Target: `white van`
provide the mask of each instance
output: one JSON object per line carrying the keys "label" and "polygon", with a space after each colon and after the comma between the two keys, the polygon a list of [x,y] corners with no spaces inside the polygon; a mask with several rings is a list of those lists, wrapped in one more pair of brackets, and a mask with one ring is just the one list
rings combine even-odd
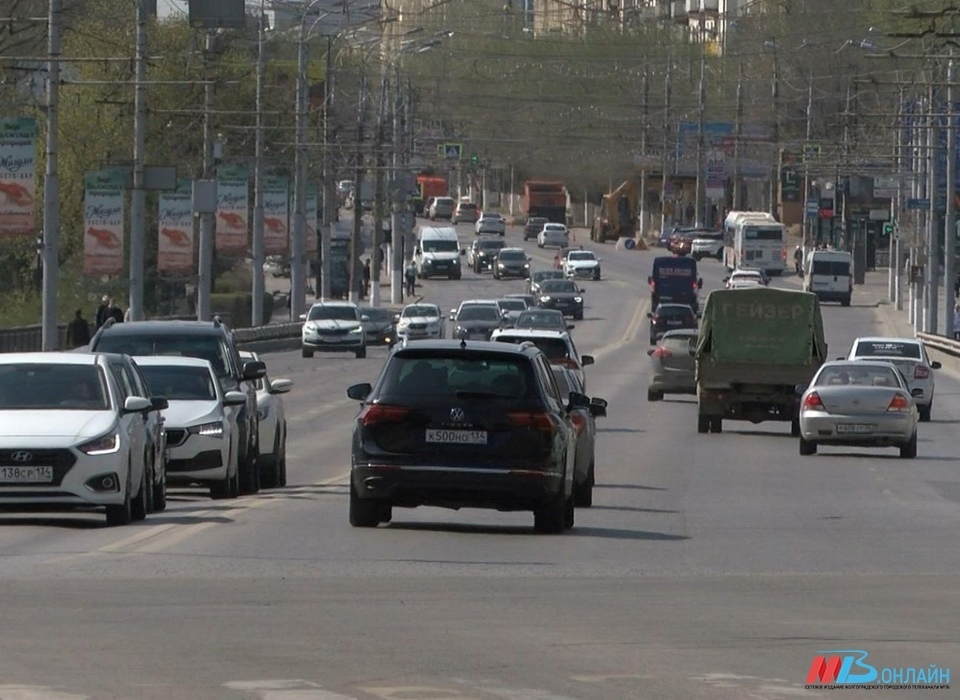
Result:
{"label": "white van", "polygon": [[804,271],[804,290],[815,293],[821,301],[837,301],[843,306],[850,306],[853,284],[853,261],[851,253],[842,251],[820,250],[813,250],[807,256]]}
{"label": "white van", "polygon": [[419,230],[414,256],[418,277],[424,279],[431,277],[446,277],[450,279],[461,279],[461,256],[465,254],[465,250],[461,248],[456,229],[451,226],[438,227],[432,226],[423,226]]}

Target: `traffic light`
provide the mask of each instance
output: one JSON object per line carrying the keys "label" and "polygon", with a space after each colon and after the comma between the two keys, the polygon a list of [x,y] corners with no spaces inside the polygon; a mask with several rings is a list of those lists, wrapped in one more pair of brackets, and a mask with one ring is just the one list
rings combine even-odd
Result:
{"label": "traffic light", "polygon": [[470,158],[470,164],[476,166],[479,162],[479,157],[477,153],[471,153]]}
{"label": "traffic light", "polygon": [[895,223],[889,222],[884,224],[883,229],[883,235],[893,235],[895,231]]}

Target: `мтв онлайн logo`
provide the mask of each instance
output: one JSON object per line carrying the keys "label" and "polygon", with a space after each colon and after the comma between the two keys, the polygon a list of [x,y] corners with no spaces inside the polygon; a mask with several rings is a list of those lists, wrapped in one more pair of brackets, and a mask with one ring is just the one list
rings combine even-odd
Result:
{"label": "\u043c\u0442\u0432 \u043e\u043d\u043b\u0430\u0439\u043d logo", "polygon": [[948,689],[950,681],[950,669],[931,664],[928,668],[904,667],[895,668],[885,667],[880,670],[865,661],[869,654],[863,650],[821,650],[813,658],[806,680],[807,686],[820,685],[850,687],[860,685],[868,685],[872,688],[939,688]]}

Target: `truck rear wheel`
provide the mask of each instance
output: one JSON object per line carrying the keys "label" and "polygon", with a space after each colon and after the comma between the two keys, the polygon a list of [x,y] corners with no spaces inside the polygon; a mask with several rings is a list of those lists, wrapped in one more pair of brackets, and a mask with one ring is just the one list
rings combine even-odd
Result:
{"label": "truck rear wheel", "polygon": [[707,434],[710,430],[711,424],[711,420],[709,416],[699,415],[698,418],[698,424],[697,428],[699,434]]}

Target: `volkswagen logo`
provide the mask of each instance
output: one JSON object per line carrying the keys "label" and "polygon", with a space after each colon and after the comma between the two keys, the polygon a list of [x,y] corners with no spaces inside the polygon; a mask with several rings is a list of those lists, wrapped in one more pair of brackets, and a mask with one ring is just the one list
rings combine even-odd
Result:
{"label": "volkswagen logo", "polygon": [[463,422],[465,418],[464,412],[462,408],[452,408],[450,411],[450,417],[451,421],[458,423]]}
{"label": "volkswagen logo", "polygon": [[11,454],[11,458],[14,462],[21,463],[29,462],[33,461],[33,454],[27,451],[19,450],[21,451],[16,451]]}

